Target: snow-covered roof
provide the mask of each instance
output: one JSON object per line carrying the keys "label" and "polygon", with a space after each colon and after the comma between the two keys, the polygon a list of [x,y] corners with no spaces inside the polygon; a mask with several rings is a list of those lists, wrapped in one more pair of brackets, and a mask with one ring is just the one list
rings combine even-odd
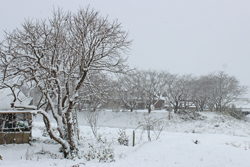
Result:
{"label": "snow-covered roof", "polygon": [[[12,91],[8,88],[4,88],[6,89],[1,89],[0,92],[0,110],[9,110],[13,109],[11,107],[11,103],[13,103],[14,97]],[[23,93],[18,90],[13,91],[15,92],[15,93],[18,97],[18,98],[15,103],[15,106],[29,106],[30,102],[31,102],[32,98],[30,98],[26,97]]]}
{"label": "snow-covered roof", "polygon": [[6,110],[4,111],[0,110],[0,114],[5,114],[14,113],[18,114],[19,113],[28,113],[37,114],[38,110]]}

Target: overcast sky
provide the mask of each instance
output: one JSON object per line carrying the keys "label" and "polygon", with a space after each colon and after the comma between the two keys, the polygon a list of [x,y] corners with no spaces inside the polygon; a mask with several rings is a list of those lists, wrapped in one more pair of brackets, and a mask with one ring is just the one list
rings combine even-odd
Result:
{"label": "overcast sky", "polygon": [[[148,69],[167,70],[172,73],[185,74],[204,75],[216,71],[224,71],[230,75],[236,76],[240,81],[242,85],[250,86],[250,0],[42,0],[38,1],[32,0],[0,0],[0,40],[3,40],[4,30],[11,31],[16,27],[20,27],[25,18],[49,18],[52,14],[53,6],[76,12],[79,7],[89,5],[100,11],[103,16],[108,15],[110,20],[117,19],[122,23],[124,30],[129,31],[129,38],[134,40],[130,51],[128,62],[131,67],[137,67],[140,69]],[[250,92],[248,96],[250,99]]]}

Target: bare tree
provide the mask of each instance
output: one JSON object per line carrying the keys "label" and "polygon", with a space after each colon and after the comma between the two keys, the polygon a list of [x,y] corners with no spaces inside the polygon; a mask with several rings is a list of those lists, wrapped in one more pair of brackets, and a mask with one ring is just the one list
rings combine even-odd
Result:
{"label": "bare tree", "polygon": [[173,105],[174,111],[174,113],[176,113],[180,107],[182,103],[182,99],[184,92],[184,84],[178,75],[171,75],[168,79],[168,81],[166,85],[165,86],[164,93],[166,100],[167,101]]}
{"label": "bare tree", "polygon": [[211,102],[210,97],[213,90],[213,79],[208,76],[201,76],[198,78],[194,78],[193,82],[192,83],[192,90],[191,88],[192,94],[192,100],[195,106],[197,111],[202,111],[207,107],[209,106],[209,102]]}
{"label": "bare tree", "polygon": [[211,95],[210,98],[216,111],[224,111],[229,107],[231,102],[232,102],[237,98],[242,95],[246,93],[247,88],[246,86],[242,86],[240,85],[238,80],[233,76],[230,76],[224,72],[221,71],[213,74],[210,74],[210,78],[214,79],[213,80],[213,90],[210,95]]}
{"label": "bare tree", "polygon": [[193,81],[196,79],[190,74],[186,74],[188,75],[184,75],[180,76],[179,82],[181,83],[180,85],[182,88],[182,93],[183,91],[182,98],[181,97],[182,104],[184,109],[189,109],[189,106],[193,104],[192,97]]}
{"label": "bare tree", "polygon": [[115,91],[116,96],[126,109],[129,109],[131,112],[136,108],[139,101],[141,97],[142,92],[137,82],[136,72],[134,72],[132,73],[118,76],[118,78],[116,82]]}
{"label": "bare tree", "polygon": [[[13,86],[26,84],[32,87],[38,87],[42,95],[37,108],[38,109],[45,107],[45,111],[41,110],[37,112],[43,115],[45,124],[50,137],[61,144],[66,158],[74,157],[78,152],[77,141],[73,117],[75,105],[78,103],[80,90],[90,74],[95,71],[124,72],[128,67],[124,64],[127,60],[121,55],[127,52],[131,43],[128,39],[128,34],[121,29],[121,24],[116,21],[110,22],[108,21],[107,17],[103,17],[95,10],[88,7],[86,8],[80,8],[77,13],[64,12],[60,9],[53,12],[53,17],[47,20],[36,20],[38,21],[26,20],[22,25],[22,29],[16,29],[10,33],[5,32],[5,39],[1,44],[1,65],[4,69],[2,75],[2,83],[11,87]],[[57,134],[52,130],[51,123],[52,118],[57,121]],[[49,116],[48,112],[52,112],[53,118]]]}
{"label": "bare tree", "polygon": [[164,87],[166,83],[166,81],[164,75],[168,75],[168,73],[155,71],[156,70],[143,70],[137,72],[138,79],[137,81],[142,93],[140,98],[145,105],[148,110],[148,113],[151,113],[152,107],[154,107],[159,101],[162,97],[162,95],[164,91]]}
{"label": "bare tree", "polygon": [[193,81],[192,92],[192,99],[194,103],[196,106],[197,110],[203,111],[204,108],[207,107],[212,111],[214,110],[217,111],[224,111],[230,106],[232,102],[245,93],[246,93],[247,87],[245,86],[241,86],[236,78],[232,76],[230,76],[224,72],[218,72],[216,73],[212,73],[198,78]]}

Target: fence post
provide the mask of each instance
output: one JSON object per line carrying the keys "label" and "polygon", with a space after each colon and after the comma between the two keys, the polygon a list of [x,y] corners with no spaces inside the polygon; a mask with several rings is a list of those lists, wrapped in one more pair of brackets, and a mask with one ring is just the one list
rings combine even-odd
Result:
{"label": "fence post", "polygon": [[135,131],[133,129],[133,148],[135,145]]}

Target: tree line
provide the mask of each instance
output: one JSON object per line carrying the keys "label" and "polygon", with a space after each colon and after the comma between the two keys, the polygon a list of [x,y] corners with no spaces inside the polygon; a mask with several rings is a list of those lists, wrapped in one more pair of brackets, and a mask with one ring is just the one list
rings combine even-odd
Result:
{"label": "tree line", "polygon": [[[89,102],[94,103],[93,108],[102,103],[103,104],[114,101],[122,107],[131,111],[136,109],[145,107],[148,111],[149,114],[151,111],[158,102],[164,100],[166,107],[171,107],[175,113],[180,109],[187,109],[191,106],[198,111],[202,111],[207,108],[211,111],[226,111],[235,100],[245,94],[247,90],[247,86],[242,86],[235,76],[231,76],[222,71],[212,73],[200,76],[194,76],[190,74],[186,75],[171,74],[171,73],[165,71],[147,70],[135,70],[126,74],[120,74],[115,77],[111,78],[106,77],[106,81],[101,84],[110,84],[99,88],[100,90],[107,91],[95,95],[94,97],[88,99],[84,102]],[[85,90],[89,90],[87,86]],[[106,94],[106,97],[102,96]]]}

